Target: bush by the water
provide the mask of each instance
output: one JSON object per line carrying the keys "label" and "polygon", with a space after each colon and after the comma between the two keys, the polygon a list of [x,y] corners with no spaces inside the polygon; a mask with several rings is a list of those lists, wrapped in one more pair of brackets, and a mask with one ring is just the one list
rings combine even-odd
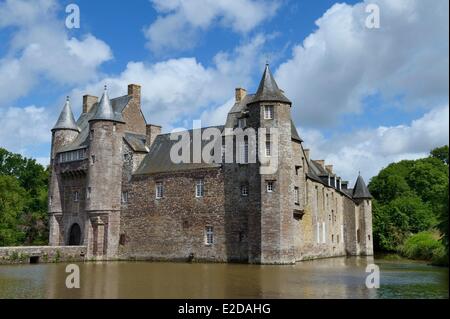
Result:
{"label": "bush by the water", "polygon": [[404,256],[411,259],[427,260],[431,260],[435,263],[442,264],[442,261],[445,261],[445,247],[439,239],[439,234],[431,232],[425,231],[412,235],[406,239],[403,245],[399,248],[399,253]]}

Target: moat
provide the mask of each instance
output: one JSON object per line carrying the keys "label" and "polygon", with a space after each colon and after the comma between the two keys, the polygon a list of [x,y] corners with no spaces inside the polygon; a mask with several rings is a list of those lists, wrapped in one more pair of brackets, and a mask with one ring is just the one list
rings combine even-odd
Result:
{"label": "moat", "polygon": [[[203,264],[148,262],[128,262],[80,263],[81,289],[67,289],[65,285],[66,275],[65,270],[66,264],[49,264],[0,266],[0,298],[448,298],[449,289],[448,280],[448,268],[433,267],[425,263],[401,259],[395,260],[356,257],[352,258],[334,258],[302,262],[289,266],[269,266],[234,264]],[[380,268],[380,289],[367,289],[365,285],[366,265],[375,262]]]}

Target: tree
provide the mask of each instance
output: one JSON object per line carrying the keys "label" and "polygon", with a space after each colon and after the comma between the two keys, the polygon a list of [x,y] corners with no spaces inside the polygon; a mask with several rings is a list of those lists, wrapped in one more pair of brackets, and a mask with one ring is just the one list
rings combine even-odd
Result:
{"label": "tree", "polygon": [[[48,239],[47,218],[47,200],[49,171],[33,159],[24,158],[19,154],[12,153],[0,147],[0,176],[13,178],[25,193],[23,197],[25,200],[22,206],[20,206],[20,211],[14,215],[17,220],[17,225],[13,227],[18,227],[23,235],[21,244],[31,245],[38,244],[46,244]],[[9,194],[2,194],[2,199]]]}
{"label": "tree", "polygon": [[439,228],[443,236],[443,241],[448,244],[448,145],[430,151],[430,157],[416,160],[404,160],[397,163],[392,163],[380,171],[378,175],[372,178],[368,186],[370,191],[374,198],[373,205],[373,232],[375,249],[382,250],[395,251],[412,234],[432,229]]}
{"label": "tree", "polygon": [[449,146],[447,145],[441,147],[433,149],[430,153],[432,157],[436,158],[442,161],[446,164],[448,165],[449,163]]}
{"label": "tree", "polygon": [[25,234],[19,230],[19,219],[22,212],[25,207],[28,200],[26,191],[22,188],[17,180],[13,176],[0,175],[0,246],[11,246],[21,244]]}

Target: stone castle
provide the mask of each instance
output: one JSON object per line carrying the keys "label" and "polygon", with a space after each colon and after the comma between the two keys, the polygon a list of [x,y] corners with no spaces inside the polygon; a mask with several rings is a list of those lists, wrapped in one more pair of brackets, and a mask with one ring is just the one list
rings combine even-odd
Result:
{"label": "stone castle", "polygon": [[[230,137],[233,128],[277,129],[278,143],[272,143],[270,134],[266,136],[265,149],[266,162],[273,161],[273,149],[277,150],[277,171],[263,174],[264,163],[247,161],[247,154],[242,161],[242,152],[248,152],[248,139],[243,147],[237,146],[229,152],[235,161],[223,161],[227,149],[222,146],[222,161],[181,162],[177,164],[171,160],[170,152],[176,142],[170,138],[170,134],[161,134],[161,127],[147,123],[141,110],[141,87],[130,83],[127,94],[110,100],[106,88],[100,100],[94,96],[84,95],[82,113],[76,122],[68,99],[52,132],[51,163],[51,177],[49,193],[50,246],[86,246],[87,258],[95,260],[189,260],[270,264],[288,264],[307,259],[351,255],[373,255],[371,196],[361,176],[357,178],[353,189],[333,172],[333,165],[325,165],[324,160],[311,160],[309,150],[305,148],[291,117],[291,102],[278,87],[267,64],[256,94],[249,94],[239,87],[235,93],[236,100],[222,126],[214,127],[222,132],[221,142]],[[204,128],[186,131],[191,137]],[[189,147],[193,147],[191,138]]]}

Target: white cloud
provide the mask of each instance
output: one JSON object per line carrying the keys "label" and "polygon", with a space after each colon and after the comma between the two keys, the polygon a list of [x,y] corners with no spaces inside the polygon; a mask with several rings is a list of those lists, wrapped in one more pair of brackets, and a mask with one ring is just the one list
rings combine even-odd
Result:
{"label": "white cloud", "polygon": [[195,45],[199,32],[205,30],[212,25],[216,23],[239,33],[245,33],[251,31],[263,21],[274,15],[279,5],[278,1],[233,0],[234,1],[222,0],[152,0],[153,6],[160,15],[153,23],[144,30],[145,35],[149,42],[147,45],[152,51],[158,53],[173,49],[179,50],[192,49]]}
{"label": "white cloud", "polygon": [[[293,110],[295,117],[302,126],[310,127],[325,126],[335,123],[341,114],[360,112],[363,98],[371,94],[380,93],[384,99],[393,101],[400,96],[405,98],[403,105],[410,107],[424,106],[431,107],[448,101],[449,69],[448,20],[448,0],[435,0],[431,5],[428,1],[414,0],[370,0],[353,6],[345,4],[335,4],[316,22],[318,29],[293,49],[292,57],[280,66],[276,73],[276,77],[280,85],[294,102]],[[368,15],[364,10],[368,2],[379,4],[381,16],[380,29],[369,29],[365,27],[365,20]]]}
{"label": "white cloud", "polygon": [[325,159],[328,164],[333,164],[336,172],[344,178],[355,179],[359,169],[367,182],[373,176],[377,174],[381,168],[386,166],[390,163],[404,159],[415,159],[427,156],[432,149],[449,143],[449,106],[445,105],[434,109],[428,112],[408,125],[403,125],[387,127],[381,126],[375,129],[361,130],[351,133],[344,133],[336,134],[329,138],[325,138],[318,130],[304,129],[299,130],[305,141],[305,147],[311,148],[311,159]]}
{"label": "white cloud", "polygon": [[6,55],[0,59],[0,106],[7,106],[16,99],[27,95],[34,86],[38,83],[41,78],[61,84],[79,84],[97,78],[98,67],[104,62],[112,58],[112,54],[108,45],[89,34],[84,35],[82,39],[70,38],[65,27],[64,21],[57,18],[58,6],[54,0],[27,1],[19,0],[8,0],[0,4],[0,28],[13,27],[11,37],[7,47]]}
{"label": "white cloud", "polygon": [[22,108],[12,107],[0,109],[0,146],[14,152],[25,153],[30,146],[35,146],[40,144],[49,143],[51,139],[50,131],[53,124],[52,122],[53,118],[45,108],[32,105]]}
{"label": "white cloud", "polygon": [[[177,126],[191,127],[192,123],[188,121],[196,117],[201,116],[201,112],[207,109],[212,113],[216,110],[210,106],[223,105],[234,93],[234,88],[239,86],[246,87],[253,81],[252,74],[263,65],[262,48],[267,38],[262,35],[257,35],[249,43],[244,43],[230,52],[220,52],[214,57],[212,66],[206,67],[194,58],[185,58],[171,59],[153,64],[146,64],[142,62],[130,62],[122,73],[117,76],[106,77],[89,85],[77,89],[72,92],[75,110],[78,114],[81,103],[81,95],[86,94],[98,95],[102,90],[103,85],[107,83],[112,97],[126,94],[127,84],[136,83],[142,85],[142,107],[148,122],[161,125],[167,131]],[[215,123],[219,121],[218,117],[222,115],[227,110],[223,107],[218,110],[220,115],[211,115]],[[219,124],[224,124],[226,117],[224,116]],[[185,119],[185,123],[179,123],[180,119]]]}

